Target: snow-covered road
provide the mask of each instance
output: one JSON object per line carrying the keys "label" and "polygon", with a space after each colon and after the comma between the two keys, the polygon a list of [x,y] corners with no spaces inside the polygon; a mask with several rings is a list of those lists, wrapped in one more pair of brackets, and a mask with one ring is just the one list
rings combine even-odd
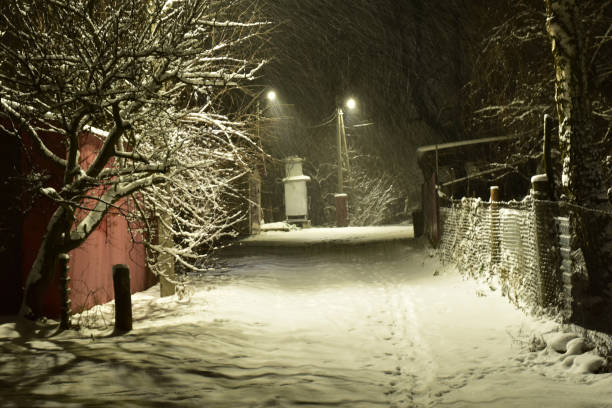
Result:
{"label": "snow-covered road", "polygon": [[[548,348],[535,352],[528,351],[532,336],[556,329],[555,325],[527,317],[512,308],[498,293],[463,279],[451,268],[443,268],[422,248],[404,247],[378,253],[308,256],[263,255],[228,259],[225,272],[199,280],[188,302],[140,294],[134,297],[135,330],[124,337],[84,337],[71,332],[42,340],[20,341],[8,325],[0,326],[0,406],[93,406],[289,407],[612,407],[612,375],[579,373],[581,359],[589,361],[589,354],[576,357],[573,365],[561,354]],[[103,315],[108,320],[112,309],[108,306],[83,316],[101,323]]]}

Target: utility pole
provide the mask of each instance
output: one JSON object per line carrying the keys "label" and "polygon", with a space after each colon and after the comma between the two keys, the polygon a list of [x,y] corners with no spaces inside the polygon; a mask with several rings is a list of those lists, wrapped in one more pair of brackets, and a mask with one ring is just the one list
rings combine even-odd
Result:
{"label": "utility pole", "polygon": [[341,195],[344,191],[343,186],[343,177],[342,154],[342,133],[344,125],[343,122],[343,112],[341,107],[338,107],[337,116],[337,146],[338,168],[338,188],[337,192]]}
{"label": "utility pole", "polygon": [[349,222],[348,217],[348,196],[344,193],[343,170],[343,161],[342,152],[344,129],[343,114],[342,107],[337,107],[337,143],[338,165],[338,190],[335,195],[336,215],[336,227],[347,227]]}

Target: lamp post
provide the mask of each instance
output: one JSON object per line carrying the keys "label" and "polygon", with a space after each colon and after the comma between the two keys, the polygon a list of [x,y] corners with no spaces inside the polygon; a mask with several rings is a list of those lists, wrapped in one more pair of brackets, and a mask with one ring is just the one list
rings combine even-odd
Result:
{"label": "lamp post", "polygon": [[[262,177],[264,177],[266,173],[265,162],[260,133],[262,109],[261,110],[260,99],[261,94],[259,94],[257,98],[256,107],[256,133],[257,141],[262,153],[260,162],[256,164],[256,169],[249,177],[249,230],[250,234],[256,234],[260,232],[262,222],[264,222],[263,211],[261,204],[261,191]],[[276,94],[274,90],[269,90],[266,95],[268,101],[273,102],[276,100]]]}
{"label": "lamp post", "polygon": [[[348,153],[346,137],[342,107],[337,107],[337,146],[338,168],[338,191],[335,195],[336,213],[336,227],[344,227],[348,226],[348,196],[344,192],[343,165],[343,160],[342,156],[343,148],[347,159],[347,168],[348,166]],[[346,101],[346,106],[349,110],[353,110],[356,106],[356,101],[352,97]]]}
{"label": "lamp post", "polygon": [[[258,97],[257,99],[256,105],[257,123],[256,131],[258,142],[260,139],[260,127],[261,117],[262,111],[260,105],[260,101]],[[277,98],[276,92],[273,90],[269,90],[266,95],[266,99],[267,98],[269,102],[275,102]]]}
{"label": "lamp post", "polygon": [[344,193],[343,186],[343,177],[342,154],[342,131],[344,130],[343,121],[343,112],[341,107],[337,107],[337,160],[338,164],[337,168],[338,174],[338,185],[337,192],[340,194]]}
{"label": "lamp post", "polygon": [[[261,128],[261,118],[262,114],[267,108],[261,109],[260,99],[261,93],[259,93],[257,97],[256,106],[256,132],[257,142],[261,148],[261,134],[260,136]],[[275,103],[277,98],[277,93],[273,90],[269,90],[266,94],[266,98],[269,103]],[[263,152],[262,154],[262,165],[263,167],[262,172],[262,176],[265,175],[265,162]]]}

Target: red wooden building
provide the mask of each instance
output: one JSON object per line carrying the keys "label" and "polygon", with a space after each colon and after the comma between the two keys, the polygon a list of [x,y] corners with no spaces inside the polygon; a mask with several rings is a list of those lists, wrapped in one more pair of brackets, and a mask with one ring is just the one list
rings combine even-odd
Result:
{"label": "red wooden building", "polygon": [[[0,275],[0,315],[8,315],[17,313],[21,303],[25,281],[36,255],[49,220],[57,206],[53,201],[43,196],[34,197],[27,189],[26,177],[34,171],[48,179],[44,185],[59,186],[62,175],[45,161],[30,144],[24,134],[20,143],[12,135],[0,134],[0,150],[6,159],[0,161],[0,259],[2,271]],[[71,300],[73,313],[113,299],[112,264],[127,264],[130,268],[132,293],[146,289],[156,282],[155,277],[146,267],[144,246],[130,234],[126,220],[120,214],[108,214],[96,230],[92,232],[84,244],[70,253]],[[59,317],[60,307],[59,279],[50,287],[44,301],[45,314],[50,317]],[[81,160],[85,162],[92,159],[102,142],[96,135],[84,132],[81,136]],[[55,152],[65,151],[60,139],[57,135],[50,133],[43,136]]]}

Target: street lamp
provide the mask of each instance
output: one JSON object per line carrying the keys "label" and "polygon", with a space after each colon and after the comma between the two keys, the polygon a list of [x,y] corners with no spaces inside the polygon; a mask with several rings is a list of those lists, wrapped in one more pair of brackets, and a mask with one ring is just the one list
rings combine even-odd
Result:
{"label": "street lamp", "polygon": [[[262,111],[260,101],[262,95],[264,91],[262,90],[256,97],[256,141],[261,151],[261,159],[256,165],[256,169],[249,177],[249,228],[250,234],[255,234],[259,232],[261,228],[261,224],[264,222],[263,211],[261,204],[261,178],[266,175],[265,161],[260,132]],[[269,103],[274,103],[277,98],[275,90],[268,90],[266,97]]]}
{"label": "street lamp", "polygon": [[355,109],[356,105],[356,103],[355,99],[351,98],[349,98],[346,102],[346,107],[351,110]]}
{"label": "street lamp", "polygon": [[[342,106],[337,108],[337,144],[338,166],[338,191],[335,195],[336,207],[336,226],[341,227],[348,226],[348,197],[344,192],[343,167],[343,160],[342,156],[344,148],[348,171],[348,152],[344,122]],[[354,98],[350,98],[344,103],[349,110],[354,110],[356,106],[356,102]]]}
{"label": "street lamp", "polygon": [[[342,194],[344,191],[343,184],[344,186],[343,177],[343,161],[342,156],[343,148],[348,168],[348,153],[344,121],[343,117],[344,113],[340,105],[337,109],[337,143],[338,165],[338,193]],[[356,102],[354,98],[350,98],[345,102],[345,106],[350,110],[354,110],[356,107]]]}
{"label": "street lamp", "polygon": [[[257,139],[260,140],[260,123],[261,119],[262,111],[260,104],[260,99],[258,96],[256,104],[256,116],[257,114],[256,121]],[[266,97],[268,101],[272,103],[276,101],[277,97],[277,93],[273,90],[268,90],[267,94],[266,92]]]}

